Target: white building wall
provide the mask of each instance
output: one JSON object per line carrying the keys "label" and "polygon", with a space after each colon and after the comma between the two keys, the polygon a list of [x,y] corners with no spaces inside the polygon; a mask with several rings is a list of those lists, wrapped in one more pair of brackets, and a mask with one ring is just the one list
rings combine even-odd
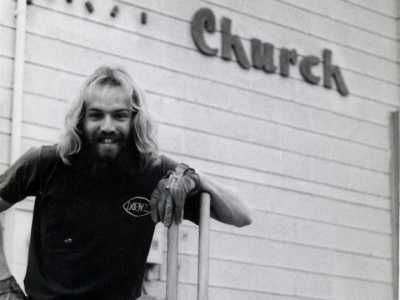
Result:
{"label": "white building wall", "polygon": [[[26,55],[23,122],[23,152],[30,147],[57,142],[66,110],[86,77],[102,64],[116,64],[124,66],[145,90],[159,126],[160,151],[177,160],[185,162],[223,182],[239,187],[256,209],[252,226],[237,229],[212,221],[210,273],[210,299],[272,299],[276,300],[309,299],[392,299],[392,280],[389,168],[390,149],[389,132],[389,114],[399,108],[399,68],[396,1],[326,0],[264,0],[244,1],[216,0],[154,1],[132,0],[126,1],[92,0],[94,11],[91,15],[84,6],[86,1],[34,0],[27,10]],[[190,34],[190,23],[195,12],[203,6],[215,12],[218,31],[222,16],[232,19],[232,34],[239,34],[249,55],[251,37],[274,44],[277,64],[280,48],[296,49],[300,56],[313,55],[322,58],[322,49],[331,49],[334,64],[339,65],[350,93],[345,98],[335,90],[305,83],[296,66],[290,68],[290,78],[253,69],[244,70],[235,62],[202,55],[196,48]],[[0,66],[0,171],[5,170],[9,164],[14,36],[15,32],[15,0],[2,0],[0,6]],[[180,299],[195,299],[197,260],[197,229],[188,222],[181,227],[180,254]],[[27,240],[21,228],[28,228],[32,200],[27,200],[14,212],[16,223],[10,230],[14,233],[10,260],[18,278],[23,278]],[[165,263],[147,286],[148,293],[162,298],[165,292]],[[207,44],[220,49],[221,37],[218,32],[206,35]],[[145,26],[139,22],[142,11],[148,14],[148,22]],[[119,5],[119,14],[114,19],[110,15],[113,5]],[[322,76],[322,65],[313,68],[317,76]]]}

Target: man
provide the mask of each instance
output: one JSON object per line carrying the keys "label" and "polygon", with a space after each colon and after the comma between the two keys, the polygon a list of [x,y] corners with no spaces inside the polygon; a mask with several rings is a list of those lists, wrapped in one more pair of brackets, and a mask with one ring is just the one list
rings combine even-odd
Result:
{"label": "man", "polygon": [[[199,208],[199,192],[208,192],[211,197],[211,216],[222,222],[242,227],[251,223],[251,209],[235,190],[209,179],[206,175],[158,154],[154,136],[154,125],[150,118],[144,94],[124,70],[118,68],[100,67],[85,83],[78,98],[67,115],[65,130],[59,145],[30,149],[0,177],[0,212],[28,196],[36,196],[25,286],[29,299],[35,300],[58,299],[136,299],[140,296],[146,261],[156,223],[160,221],[169,226],[174,216],[179,224],[183,217],[197,223]],[[3,250],[0,246],[0,299],[25,298],[11,274],[6,264]],[[0,233],[0,242],[2,246],[2,237]]]}

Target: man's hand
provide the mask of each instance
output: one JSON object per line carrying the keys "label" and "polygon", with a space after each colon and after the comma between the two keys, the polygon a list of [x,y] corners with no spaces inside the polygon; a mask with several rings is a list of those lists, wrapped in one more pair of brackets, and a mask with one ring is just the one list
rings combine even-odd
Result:
{"label": "man's hand", "polygon": [[185,199],[191,192],[195,192],[199,185],[199,178],[197,174],[195,174],[194,170],[187,167],[186,165],[180,164],[175,171],[169,171],[159,182],[151,197],[150,203],[152,220],[156,223],[161,220],[167,228],[171,225],[173,215],[175,215],[175,219],[178,225],[182,222],[183,218]]}
{"label": "man's hand", "polygon": [[0,281],[0,300],[26,300],[27,298],[20,287],[13,276],[4,280]]}

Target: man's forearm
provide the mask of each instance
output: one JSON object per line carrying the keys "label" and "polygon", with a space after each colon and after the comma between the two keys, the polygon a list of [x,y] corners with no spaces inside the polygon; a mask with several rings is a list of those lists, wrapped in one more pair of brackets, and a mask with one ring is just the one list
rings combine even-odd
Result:
{"label": "man's forearm", "polygon": [[217,220],[224,223],[241,227],[251,224],[253,210],[238,190],[232,187],[226,186],[213,180],[210,180],[208,176],[200,172],[196,171],[200,178],[200,191],[209,193],[211,197],[211,216]]}
{"label": "man's forearm", "polygon": [[1,223],[0,224],[0,281],[10,277],[11,275],[11,273],[7,263],[4,248],[4,244],[3,233],[4,229]]}

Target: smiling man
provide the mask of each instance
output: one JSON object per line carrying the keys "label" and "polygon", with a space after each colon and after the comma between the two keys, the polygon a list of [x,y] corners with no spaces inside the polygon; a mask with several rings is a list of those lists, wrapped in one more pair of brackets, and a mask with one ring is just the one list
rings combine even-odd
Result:
{"label": "smiling man", "polygon": [[[149,116],[145,95],[126,72],[120,68],[100,67],[85,83],[78,98],[67,115],[65,129],[58,145],[30,149],[0,177],[0,212],[29,196],[36,196],[25,286],[28,298],[34,300],[61,299],[136,299],[140,296],[146,261],[156,223],[160,221],[169,227],[174,217],[179,224],[183,218],[199,223],[199,193],[208,192],[211,197],[211,216],[219,221],[237,226],[244,226],[251,223],[251,210],[246,202],[235,189],[216,182],[200,172],[158,154],[154,134],[155,125]],[[9,270],[4,256],[2,235],[0,231],[0,299],[26,299]]]}
{"label": "smiling man", "polygon": [[92,93],[91,97],[93,100],[88,103],[83,124],[83,133],[86,137],[100,159],[106,161],[113,161],[121,151],[127,151],[128,138],[131,128],[131,124],[133,113],[131,106],[130,101],[125,92],[121,87],[115,86],[101,89],[95,89]]}

